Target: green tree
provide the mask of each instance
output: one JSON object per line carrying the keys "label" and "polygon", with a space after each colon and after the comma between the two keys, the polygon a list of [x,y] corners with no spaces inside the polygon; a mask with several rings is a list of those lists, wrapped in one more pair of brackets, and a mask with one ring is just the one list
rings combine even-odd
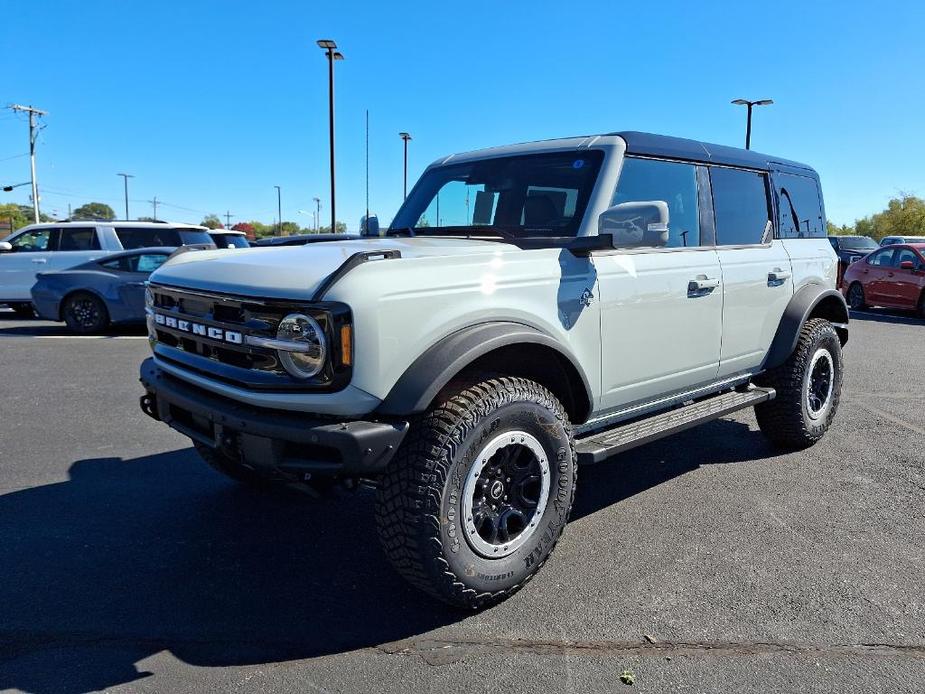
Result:
{"label": "green tree", "polygon": [[925,235],[925,200],[908,193],[900,193],[899,197],[890,200],[885,210],[859,220],[855,224],[857,233],[871,236],[878,241],[886,236],[897,235],[910,235],[921,236]]}
{"label": "green tree", "polygon": [[210,229],[220,229],[224,228],[218,216],[214,214],[209,214],[202,220],[201,225],[206,227]]}
{"label": "green tree", "polygon": [[114,210],[109,206],[103,203],[96,202],[92,202],[81,206],[74,210],[72,214],[72,219],[91,220],[112,220],[116,217]]}
{"label": "green tree", "polygon": [[[335,227],[335,233],[344,233],[348,230],[345,222],[338,221]],[[331,230],[330,226],[323,226],[318,229],[319,233],[331,233]]]}
{"label": "green tree", "polygon": [[836,226],[830,220],[827,224],[827,233],[831,236],[848,236],[857,234],[855,227],[846,225]]}

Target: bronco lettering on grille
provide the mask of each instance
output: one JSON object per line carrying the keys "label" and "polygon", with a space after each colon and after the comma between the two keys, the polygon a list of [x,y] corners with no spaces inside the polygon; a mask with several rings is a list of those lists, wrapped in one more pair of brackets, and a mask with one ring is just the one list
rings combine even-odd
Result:
{"label": "bronco lettering on grille", "polygon": [[202,337],[207,337],[214,340],[235,344],[243,344],[243,334],[238,331],[233,331],[197,323],[174,317],[156,313],[154,317],[156,324],[179,331]]}

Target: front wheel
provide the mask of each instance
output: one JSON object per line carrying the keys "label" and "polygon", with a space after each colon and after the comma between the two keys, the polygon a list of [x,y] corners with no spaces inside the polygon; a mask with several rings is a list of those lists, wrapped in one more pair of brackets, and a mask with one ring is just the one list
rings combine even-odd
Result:
{"label": "front wheel", "polygon": [[416,422],[380,484],[376,512],[380,540],[392,564],[409,582],[447,603],[466,608],[480,608],[507,598],[530,580],[551,553],[569,518],[577,476],[575,451],[570,422],[560,402],[545,388],[531,380],[498,376],[452,392]]}
{"label": "front wheel", "polygon": [[794,353],[780,366],[770,370],[755,380],[759,385],[773,387],[777,392],[776,398],[755,407],[757,422],[762,433],[775,444],[782,448],[796,450],[806,448],[814,444],[826,433],[837,411],[842,385],[842,361],[841,342],[831,323],[823,319],[809,319],[802,327]]}
{"label": "front wheel", "polygon": [[65,300],[62,313],[67,326],[74,332],[80,334],[93,334],[101,332],[109,325],[109,315],[105,305],[102,300],[91,294],[82,292],[71,295]]}

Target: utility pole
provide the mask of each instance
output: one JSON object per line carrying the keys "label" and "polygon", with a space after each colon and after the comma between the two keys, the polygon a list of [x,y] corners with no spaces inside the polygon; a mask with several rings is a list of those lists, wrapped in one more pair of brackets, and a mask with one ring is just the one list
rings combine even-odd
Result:
{"label": "utility pole", "polygon": [[68,203],[68,220],[70,220],[72,216],[72,214],[71,203]]}
{"label": "utility pole", "polygon": [[366,189],[366,211],[365,224],[368,231],[369,219],[369,110],[366,108]]}
{"label": "utility pole", "polygon": [[40,222],[39,201],[36,175],[35,158],[35,146],[37,138],[36,116],[42,116],[47,115],[47,112],[31,107],[13,104],[9,108],[14,111],[21,112],[25,112],[29,114],[29,131],[30,151],[31,181],[34,221],[36,223]]}
{"label": "utility pole", "polygon": [[155,195],[151,201],[149,201],[153,206],[153,220],[157,222],[157,207],[158,201],[156,196]]}
{"label": "utility pole", "polygon": [[319,197],[314,197],[313,199],[316,205],[315,218],[315,232],[319,231],[320,223],[320,213],[321,201]]}
{"label": "utility pole", "polygon": [[124,179],[124,189],[125,211],[125,219],[128,220],[130,219],[129,213],[128,196],[128,178],[132,178],[135,176],[128,174],[122,173],[118,173],[117,176],[122,176]]}
{"label": "utility pole", "polygon": [[226,212],[224,216],[226,217],[226,228],[230,228],[230,218],[232,215],[229,210],[228,212],[226,209]]}

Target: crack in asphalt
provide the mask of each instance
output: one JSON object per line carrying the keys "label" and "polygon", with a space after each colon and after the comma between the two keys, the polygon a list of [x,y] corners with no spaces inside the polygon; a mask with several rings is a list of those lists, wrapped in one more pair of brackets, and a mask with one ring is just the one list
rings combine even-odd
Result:
{"label": "crack in asphalt", "polygon": [[[503,655],[536,655],[554,657],[628,655],[658,657],[711,655],[730,656],[746,656],[775,654],[862,657],[907,657],[925,660],[925,644],[911,644],[878,642],[860,643],[820,643],[776,641],[664,641],[648,636],[640,641],[593,641],[520,639],[516,638],[470,639],[410,638],[373,646],[345,650],[376,652],[392,656],[418,657],[427,664],[436,666],[452,664],[463,660]],[[0,662],[13,660],[40,650],[74,647],[114,647],[155,652],[197,647],[213,650],[256,647],[264,654],[274,650],[276,658],[268,658],[268,662],[288,660],[298,661],[334,653],[311,655],[301,653],[298,645],[291,642],[250,641],[245,639],[193,639],[104,635],[81,633],[0,632]]]}
{"label": "crack in asphalt", "polygon": [[506,639],[466,640],[410,639],[377,646],[379,650],[391,655],[416,656],[431,665],[445,665],[469,658],[502,655],[585,656],[629,655],[666,657],[707,655],[742,656],[774,654],[864,657],[886,657],[905,656],[925,660],[925,644],[867,643],[822,644],[778,641],[648,641],[589,641]]}

